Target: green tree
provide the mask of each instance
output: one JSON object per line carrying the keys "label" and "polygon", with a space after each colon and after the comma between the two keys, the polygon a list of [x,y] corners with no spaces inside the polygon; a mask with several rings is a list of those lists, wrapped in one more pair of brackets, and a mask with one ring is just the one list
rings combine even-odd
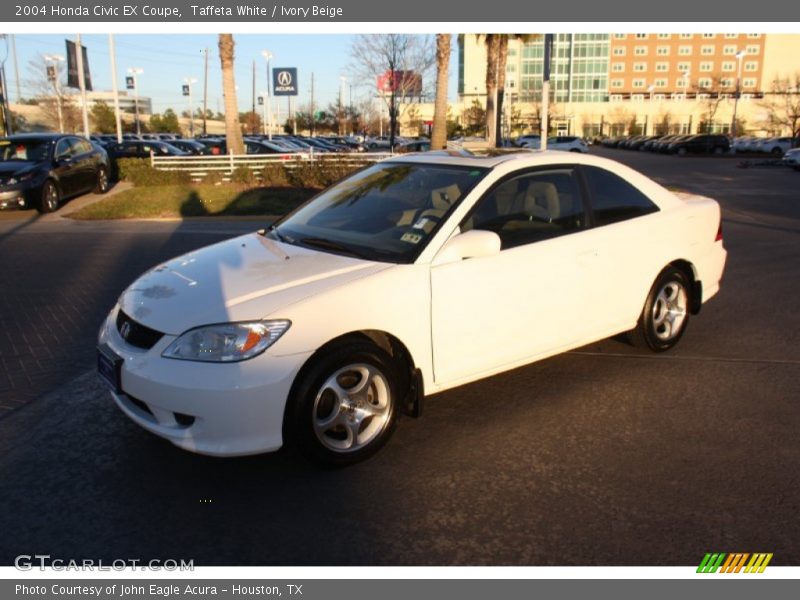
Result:
{"label": "green tree", "polygon": [[167,108],[163,114],[153,114],[150,119],[150,130],[157,133],[177,133],[181,131],[178,116],[172,108]]}
{"label": "green tree", "polygon": [[95,103],[90,112],[90,117],[94,131],[105,134],[116,133],[116,120],[114,112],[105,102],[100,101]]}

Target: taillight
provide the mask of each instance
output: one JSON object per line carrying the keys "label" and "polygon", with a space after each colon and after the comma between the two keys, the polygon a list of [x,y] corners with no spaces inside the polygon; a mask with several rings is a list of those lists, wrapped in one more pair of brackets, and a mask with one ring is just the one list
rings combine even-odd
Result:
{"label": "taillight", "polygon": [[720,220],[717,233],[716,232],[715,242],[718,241],[722,241],[723,239],[722,224],[721,220]]}

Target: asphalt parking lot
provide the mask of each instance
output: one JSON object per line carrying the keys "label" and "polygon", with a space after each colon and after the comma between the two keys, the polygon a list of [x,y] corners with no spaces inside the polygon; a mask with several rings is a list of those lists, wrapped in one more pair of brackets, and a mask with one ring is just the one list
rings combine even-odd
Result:
{"label": "asphalt parking lot", "polygon": [[403,419],[391,443],[370,461],[345,470],[321,470],[290,453],[234,459],[214,459],[187,454],[138,428],[117,411],[93,373],[95,333],[121,290],[144,270],[168,257],[254,228],[254,223],[209,222],[89,224],[58,219],[0,218],[0,548],[0,564],[9,565],[18,554],[48,554],[60,558],[183,558],[207,565],[695,565],[706,552],[773,552],[773,565],[800,565],[800,322],[796,301],[800,287],[800,173],[778,168],[739,169],[731,158],[684,158],[596,148],[666,184],[715,197],[722,205],[729,261],[721,291],[692,322],[679,347],[666,355],[646,355],[616,338],[429,398],[422,420]]}

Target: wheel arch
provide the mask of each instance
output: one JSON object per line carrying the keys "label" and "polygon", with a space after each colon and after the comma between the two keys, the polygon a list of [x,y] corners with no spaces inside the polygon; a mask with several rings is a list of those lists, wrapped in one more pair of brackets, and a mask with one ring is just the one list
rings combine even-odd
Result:
{"label": "wheel arch", "polygon": [[[421,416],[422,399],[424,395],[424,383],[421,371],[415,363],[413,356],[406,345],[396,336],[386,331],[371,329],[364,329],[349,332],[336,336],[319,347],[303,364],[292,382],[288,398],[290,400],[296,397],[298,386],[312,366],[322,357],[352,342],[369,342],[388,353],[395,362],[401,377],[401,410],[406,414],[416,417]],[[288,411],[284,411],[284,419],[283,430],[285,439],[287,434],[287,427],[286,418]]]}
{"label": "wheel arch", "polygon": [[673,267],[683,272],[689,281],[691,288],[690,309],[690,313],[694,315],[699,314],[702,304],[702,282],[699,280],[696,267],[689,261],[685,259],[676,259],[669,263],[666,267]]}

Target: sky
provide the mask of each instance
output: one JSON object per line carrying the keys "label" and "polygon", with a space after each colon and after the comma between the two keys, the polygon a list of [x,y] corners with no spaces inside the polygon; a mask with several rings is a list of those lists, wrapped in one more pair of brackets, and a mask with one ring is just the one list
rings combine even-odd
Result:
{"label": "sky", "polygon": [[[300,106],[310,101],[310,73],[314,72],[316,106],[325,107],[338,99],[342,76],[353,82],[352,95],[354,104],[374,93],[374,83],[355,82],[352,77],[350,50],[354,35],[290,34],[283,35],[235,34],[237,98],[242,111],[250,110],[252,103],[252,62],[256,61],[256,95],[266,88],[266,63],[260,52],[267,50],[272,53],[271,67],[297,67],[300,86],[298,100]],[[203,49],[209,49],[208,108],[216,112],[223,109],[220,67],[216,34],[173,34],[135,35],[115,34],[117,74],[119,90],[125,90],[124,78],[129,67],[141,67],[145,72],[138,77],[139,94],[152,97],[154,112],[161,112],[170,107],[179,112],[188,109],[188,98],[182,96],[181,87],[187,77],[198,79],[193,92],[194,108],[198,108],[202,101]],[[29,62],[40,54],[58,54],[65,57],[65,39],[75,40],[75,33],[38,35],[27,33],[15,35],[17,55],[23,97],[33,95],[34,89],[25,82],[33,77]],[[111,90],[111,74],[108,34],[82,34],[82,43],[87,49],[94,90]],[[11,101],[17,101],[13,60],[10,55],[5,65]],[[455,37],[453,38],[450,73],[450,96],[454,97],[457,78]],[[0,61],[5,53],[5,48],[0,46]],[[345,88],[345,102],[351,91]]]}

